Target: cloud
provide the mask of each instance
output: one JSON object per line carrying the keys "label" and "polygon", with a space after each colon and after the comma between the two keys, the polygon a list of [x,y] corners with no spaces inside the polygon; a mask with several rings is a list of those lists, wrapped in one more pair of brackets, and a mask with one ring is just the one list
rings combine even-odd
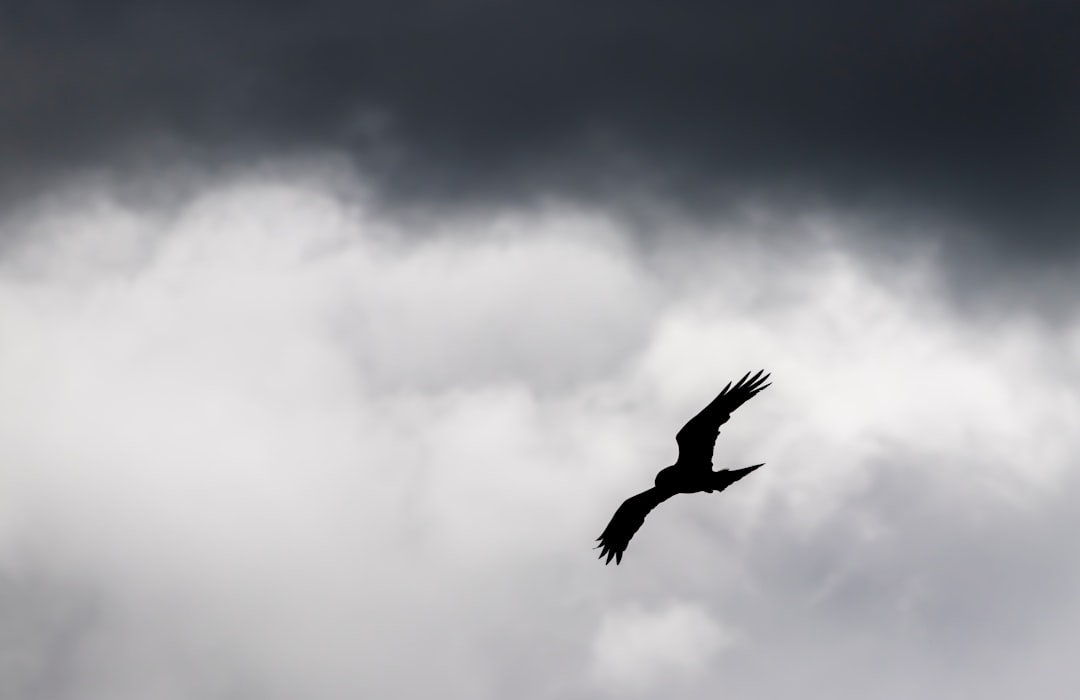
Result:
{"label": "cloud", "polygon": [[247,3],[97,3],[91,11],[72,1],[6,12],[0,78],[10,89],[0,119],[4,192],[25,194],[35,182],[74,170],[136,165],[154,173],[164,163],[195,161],[217,166],[312,152],[344,153],[378,183],[384,195],[400,202],[480,203],[525,202],[553,193],[590,202],[614,203],[647,214],[661,201],[700,213],[736,212],[763,200],[772,208],[848,210],[882,220],[889,232],[917,241],[942,237],[958,266],[1052,266],[1075,258],[1078,101],[1071,67],[1077,63],[1076,8],[1072,2],[1014,3],[924,2],[893,7],[846,2],[702,3],[502,3],[468,0],[449,3],[313,2],[294,7]]}
{"label": "cloud", "polygon": [[599,683],[616,694],[651,688],[682,675],[700,672],[709,659],[727,644],[729,635],[713,621],[707,612],[694,605],[674,603],[652,613],[636,609],[609,613],[604,619],[593,645],[595,674]]}
{"label": "cloud", "polygon": [[[598,677],[656,698],[673,676],[691,697],[713,697],[716,690],[779,699],[811,687],[830,697],[1012,697],[1033,678],[1045,679],[1048,698],[1076,676],[1063,649],[1076,647],[1075,462],[1079,419],[1075,326],[1050,327],[1017,310],[996,319],[959,317],[940,297],[941,271],[930,256],[888,267],[848,246],[842,231],[777,255],[754,236],[683,237],[658,251],[644,248],[604,210],[558,207],[406,222],[312,180],[253,175],[208,184],[193,200],[169,209],[131,208],[106,187],[4,221],[15,242],[0,260],[0,537],[0,610],[10,634],[0,641],[0,685],[46,698],[461,697],[596,697]],[[652,513],[619,568],[599,566],[589,545],[622,499],[648,486],[655,471],[675,459],[674,431],[730,379],[761,365],[773,371],[776,383],[735,416],[718,442],[718,466],[768,465],[721,497],[686,496]]]}

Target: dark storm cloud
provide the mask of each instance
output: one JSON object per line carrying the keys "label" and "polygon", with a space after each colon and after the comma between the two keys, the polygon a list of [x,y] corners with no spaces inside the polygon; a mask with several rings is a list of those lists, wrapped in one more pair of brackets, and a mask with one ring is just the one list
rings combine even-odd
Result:
{"label": "dark storm cloud", "polygon": [[158,163],[180,152],[217,161],[326,148],[349,152],[391,195],[480,202],[548,192],[625,200],[627,190],[651,192],[706,212],[761,195],[774,204],[817,205],[936,217],[995,236],[1000,250],[1061,254],[1064,231],[1077,222],[1080,131],[1080,7],[1071,2],[914,2],[889,4],[850,2],[489,2],[485,0],[270,3],[60,2],[8,5],[0,17],[0,149],[8,192],[60,168],[135,158]]}

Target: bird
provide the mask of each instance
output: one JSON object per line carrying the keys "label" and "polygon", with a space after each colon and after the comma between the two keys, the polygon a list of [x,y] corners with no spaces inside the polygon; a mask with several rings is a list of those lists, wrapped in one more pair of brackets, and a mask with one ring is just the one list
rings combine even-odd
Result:
{"label": "bird", "polygon": [[754,465],[741,469],[712,471],[713,453],[720,426],[727,422],[732,412],[771,384],[766,383],[770,376],[760,369],[752,378],[748,371],[733,387],[730,381],[713,401],[687,422],[675,435],[679,451],[676,463],[661,470],[656,474],[653,487],[627,499],[618,508],[598,540],[601,560],[606,556],[605,566],[614,559],[618,566],[632,537],[642,525],[646,516],[661,503],[677,494],[720,492],[765,464]]}

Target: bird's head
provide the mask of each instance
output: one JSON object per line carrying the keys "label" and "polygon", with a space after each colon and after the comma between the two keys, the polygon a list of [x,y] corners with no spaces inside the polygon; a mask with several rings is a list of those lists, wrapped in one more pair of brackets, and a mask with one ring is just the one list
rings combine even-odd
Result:
{"label": "bird's head", "polygon": [[677,476],[675,466],[673,465],[665,468],[658,472],[654,481],[656,487],[661,489],[670,488],[673,486],[678,477]]}

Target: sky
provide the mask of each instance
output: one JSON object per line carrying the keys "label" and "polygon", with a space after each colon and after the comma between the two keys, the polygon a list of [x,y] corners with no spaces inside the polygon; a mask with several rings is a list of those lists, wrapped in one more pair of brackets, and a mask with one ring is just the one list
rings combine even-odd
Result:
{"label": "sky", "polygon": [[[274,3],[57,2],[0,7],[0,446],[0,696],[30,700],[500,699],[709,698],[1071,698],[1080,680],[1080,555],[1073,543],[1080,503],[1080,207],[1080,6],[1070,2],[728,3],[409,1]],[[763,367],[774,383],[733,415],[716,444],[716,468],[767,464],[723,493],[673,498],[651,514],[618,567],[597,562],[592,545],[618,505],[676,459],[675,432],[728,382]]]}

